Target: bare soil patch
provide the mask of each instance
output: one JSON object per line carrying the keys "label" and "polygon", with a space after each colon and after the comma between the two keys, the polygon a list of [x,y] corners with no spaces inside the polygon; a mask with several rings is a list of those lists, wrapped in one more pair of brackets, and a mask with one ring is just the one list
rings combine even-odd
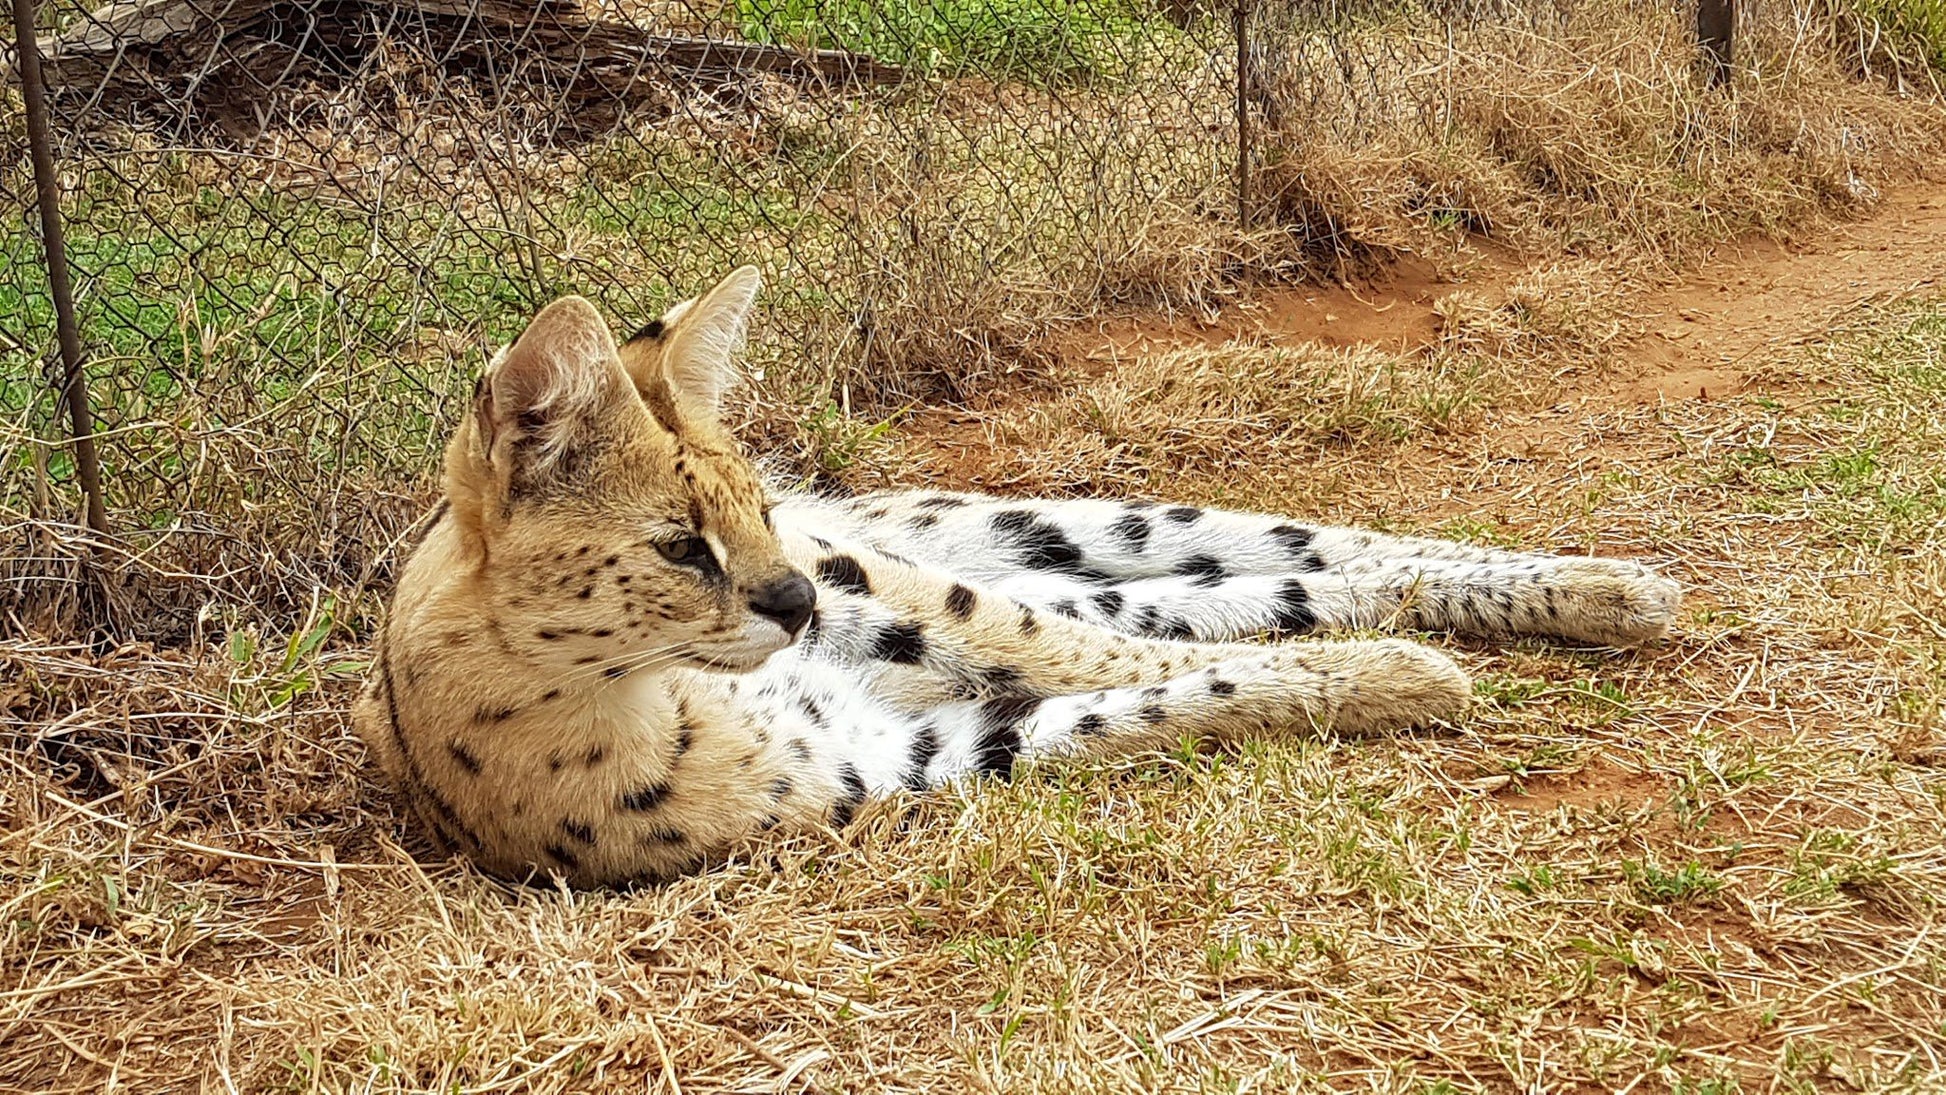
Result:
{"label": "bare soil patch", "polygon": [[[1829,225],[1793,245],[1760,238],[1711,248],[1670,283],[1633,296],[1626,311],[1632,335],[1587,391],[1567,390],[1569,397],[1636,402],[1719,398],[1743,392],[1750,368],[1828,331],[1834,323],[1865,304],[1920,295],[1946,279],[1946,190],[1934,182],[1892,188],[1867,219]],[[1089,372],[1128,356],[1234,341],[1301,342],[1411,354],[1436,344],[1442,330],[1439,304],[1457,292],[1499,294],[1523,272],[1523,264],[1505,249],[1487,244],[1437,260],[1409,257],[1356,280],[1331,285],[1271,289],[1238,304],[1203,315],[1105,317],[1090,321],[1053,340],[1072,366]]]}

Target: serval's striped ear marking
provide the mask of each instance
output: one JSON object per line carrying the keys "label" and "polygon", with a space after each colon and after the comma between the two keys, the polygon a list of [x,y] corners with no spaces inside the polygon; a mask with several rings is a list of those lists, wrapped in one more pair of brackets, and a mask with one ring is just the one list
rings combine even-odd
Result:
{"label": "serval's striped ear marking", "polygon": [[682,432],[685,411],[713,422],[719,415],[723,396],[739,379],[734,359],[744,345],[750,316],[763,281],[757,268],[747,265],[732,272],[701,297],[679,303],[636,333],[621,349],[622,363],[658,422],[672,432]]}

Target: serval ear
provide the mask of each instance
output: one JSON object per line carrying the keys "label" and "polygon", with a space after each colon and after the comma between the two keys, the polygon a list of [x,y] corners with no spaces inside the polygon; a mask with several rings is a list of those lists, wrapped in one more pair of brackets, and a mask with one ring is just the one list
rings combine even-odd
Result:
{"label": "serval ear", "polygon": [[579,296],[567,296],[545,307],[512,344],[497,356],[476,388],[474,409],[483,447],[491,463],[506,467],[517,480],[532,481],[553,469],[563,458],[589,444],[596,434],[598,413],[616,392],[625,388],[616,345],[604,320],[592,304]]}
{"label": "serval ear", "polygon": [[739,379],[734,359],[744,344],[750,315],[763,280],[754,265],[736,269],[699,298],[681,302],[642,329],[621,348],[622,361],[636,387],[661,420],[661,392],[672,393],[676,401],[714,420],[718,416],[723,396]]}

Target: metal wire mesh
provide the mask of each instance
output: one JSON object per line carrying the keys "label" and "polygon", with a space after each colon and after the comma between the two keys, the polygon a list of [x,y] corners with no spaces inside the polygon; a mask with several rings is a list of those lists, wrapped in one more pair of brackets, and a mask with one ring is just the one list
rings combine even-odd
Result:
{"label": "metal wire mesh", "polygon": [[[369,578],[423,496],[441,436],[484,356],[547,299],[571,291],[594,297],[619,324],[640,322],[742,261],[763,266],[770,286],[756,364],[766,392],[801,405],[948,390],[1010,367],[1036,320],[1085,293],[1142,295],[1141,277],[1121,270],[1158,224],[1234,215],[1234,49],[1216,13],[1140,7],[1149,0],[736,0],[708,9],[683,3],[303,0],[49,0],[37,16],[68,244],[116,551],[202,587],[275,598],[327,578]],[[0,402],[10,428],[4,506],[14,519],[76,513],[71,453],[60,444],[53,314],[36,232],[17,218],[0,239],[6,363]],[[20,156],[5,178],[20,208],[32,207],[32,178]]]}
{"label": "metal wire mesh", "polygon": [[[1421,127],[1452,124],[1426,81],[1455,22],[1528,18],[1539,29],[1562,8],[1506,9],[1496,0],[1236,0],[809,0],[111,0],[45,0],[35,17],[111,539],[83,534],[73,449],[64,426],[54,310],[36,222],[15,217],[0,233],[0,520],[6,524],[0,607],[89,601],[129,633],[177,635],[223,604],[289,609],[321,588],[357,591],[380,578],[432,485],[438,447],[479,367],[543,303],[568,291],[593,297],[620,326],[639,323],[745,261],[763,267],[769,288],[754,341],[751,417],[772,447],[790,440],[791,424],[844,408],[963,393],[1030,365],[1053,325],[1111,304],[1199,307],[1243,276],[1291,276],[1340,245],[1333,222],[1307,205],[1303,178],[1252,188],[1250,180],[1307,130],[1355,143],[1415,114]],[[3,175],[19,209],[32,208],[35,183],[23,155]],[[1416,19],[1423,34],[1357,34],[1372,13]],[[0,103],[17,154],[23,106],[10,81]]]}

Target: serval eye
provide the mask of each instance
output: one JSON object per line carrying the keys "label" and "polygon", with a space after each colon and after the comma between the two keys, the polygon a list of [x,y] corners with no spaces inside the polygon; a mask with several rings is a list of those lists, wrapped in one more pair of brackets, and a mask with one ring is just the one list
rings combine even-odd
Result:
{"label": "serval eye", "polygon": [[670,562],[688,565],[697,565],[709,559],[709,549],[701,538],[693,536],[685,536],[671,540],[657,542],[655,546],[659,553]]}

